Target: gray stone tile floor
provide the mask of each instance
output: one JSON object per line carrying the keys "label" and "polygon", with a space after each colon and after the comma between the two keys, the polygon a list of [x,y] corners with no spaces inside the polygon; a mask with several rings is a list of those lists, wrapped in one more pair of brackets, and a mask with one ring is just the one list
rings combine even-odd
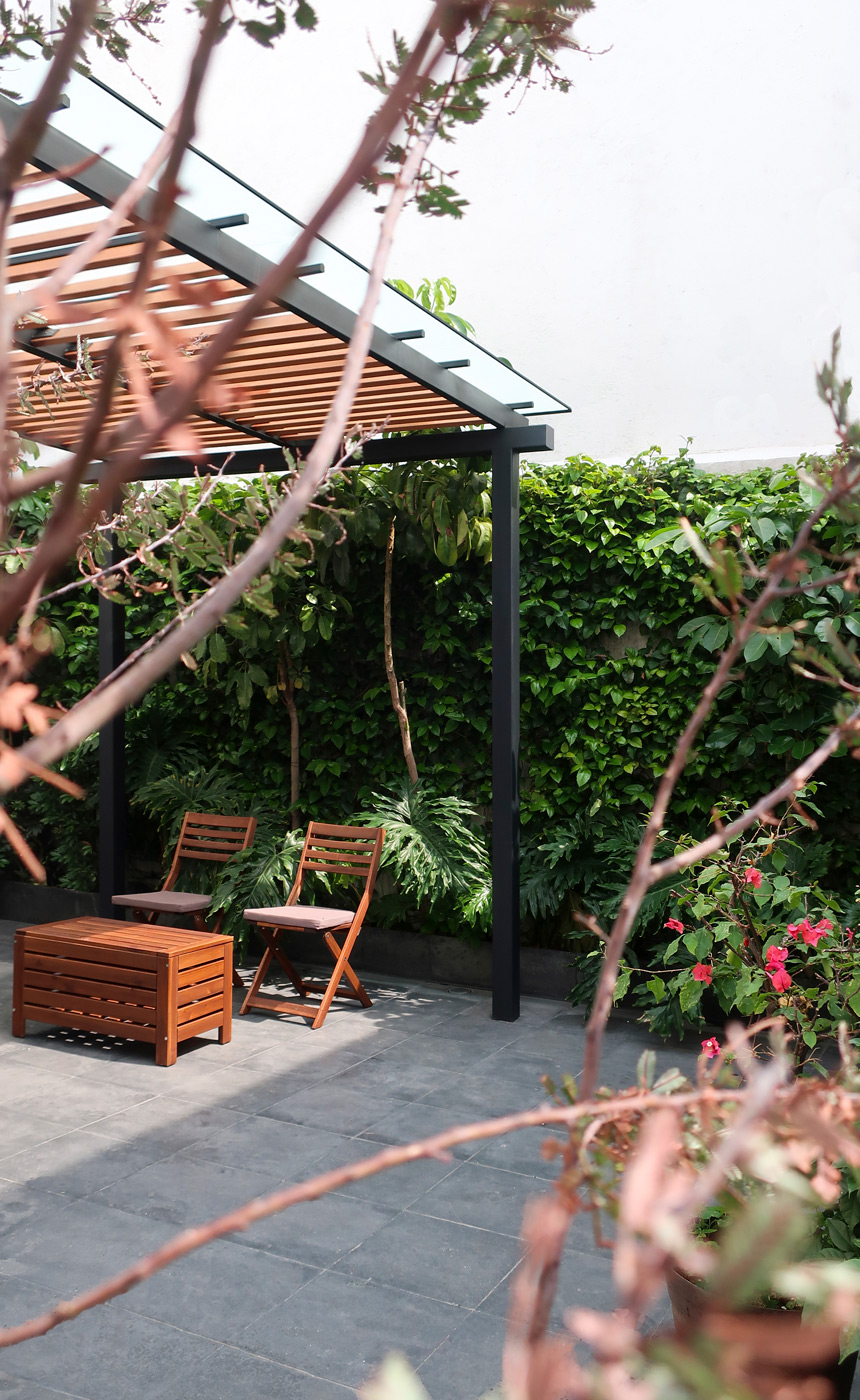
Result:
{"label": "gray stone tile floor", "polygon": [[[18,1322],[93,1284],[190,1226],[261,1194],[459,1122],[525,1109],[544,1100],[539,1075],[579,1071],[583,1045],[582,1016],[564,1003],[526,999],[517,1023],[493,1023],[486,993],[382,980],[367,983],[375,1005],[336,1004],[319,1033],[299,1019],[259,1014],[235,1018],[232,1043],[221,1047],[213,1037],[185,1043],[173,1068],[156,1067],[150,1047],[31,1023],[25,1040],[11,1038],[12,923],[0,923],[0,1326]],[[434,1400],[475,1400],[498,1383],[507,1298],[525,1200],[546,1190],[555,1168],[539,1155],[544,1129],[458,1148],[449,1160],[412,1163],[297,1208],[209,1246],[123,1296],[42,1337],[0,1353],[0,1396],[5,1400],[196,1400],[275,1400],[348,1400],[391,1348],[406,1351]],[[593,1245],[587,1221],[571,1230],[556,1313],[573,1304],[611,1306],[610,1260]],[[608,1033],[607,1062],[613,1083],[629,1080],[647,1038],[640,1027],[617,1022]],[[660,1064],[694,1065],[695,1047],[657,1049]]]}

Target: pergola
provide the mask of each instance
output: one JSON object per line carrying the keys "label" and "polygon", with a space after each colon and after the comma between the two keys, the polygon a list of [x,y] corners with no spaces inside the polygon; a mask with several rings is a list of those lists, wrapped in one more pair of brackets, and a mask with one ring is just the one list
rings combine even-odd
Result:
{"label": "pergola", "polygon": [[[370,438],[363,447],[363,460],[371,464],[471,457],[490,459],[493,491],[492,632],[492,759],[493,1017],[511,1021],[519,1015],[519,453],[552,450],[553,429],[526,418],[569,411],[566,405],[390,287],[383,288],[371,349],[348,427],[377,423],[406,436]],[[216,373],[220,411],[201,405],[195,409],[195,429],[207,450],[210,465],[231,474],[284,470],[283,449],[305,451],[319,430],[344,361],[367,270],[326,240],[318,239],[310,262],[241,337]],[[212,334],[294,238],[297,220],[196,150],[189,151],[182,169],[183,190],[158,253],[147,295],[147,306],[167,318],[192,352]],[[16,203],[6,272],[11,292],[39,281],[87,236],[155,145],[160,126],[94,79],[75,76],[32,161],[39,171],[63,173],[25,191]],[[115,330],[144,231],[146,201],[62,293],[59,325],[21,325],[16,333],[12,380],[27,385],[39,360],[73,371],[83,339],[96,368]],[[110,897],[126,888],[124,721],[119,717],[100,734],[100,913],[111,913]],[[65,450],[75,449],[90,404],[74,386],[55,402],[30,395],[32,412],[23,412],[16,394],[9,406],[9,426],[28,438]],[[99,618],[99,671],[108,675],[124,656],[124,609],[101,598]],[[194,465],[166,449],[145,460],[140,477],[161,480],[193,475]],[[19,103],[0,95],[0,118],[9,133],[20,119],[29,91]],[[117,425],[134,410],[119,390],[110,422]],[[111,159],[93,154],[93,137],[109,140]],[[155,362],[148,367],[155,389],[167,378]],[[32,64],[23,76],[34,88],[42,65]]]}

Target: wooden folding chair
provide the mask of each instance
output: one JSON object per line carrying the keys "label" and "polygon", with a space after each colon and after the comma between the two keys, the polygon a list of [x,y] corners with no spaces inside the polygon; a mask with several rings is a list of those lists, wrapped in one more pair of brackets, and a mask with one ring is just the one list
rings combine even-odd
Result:
{"label": "wooden folding chair", "polygon": [[[225,911],[218,912],[213,927],[209,927],[203,916],[211,903],[211,896],[180,891],[174,888],[183,860],[225,863],[233,855],[250,847],[254,839],[257,823],[255,817],[238,817],[186,812],[168,876],[160,891],[112,896],[112,904],[131,908],[138,922],[157,923],[160,913],[175,916],[190,915],[198,930],[216,935],[220,933]],[[244,990],[244,984],[234,965],[233,984]]]}
{"label": "wooden folding chair", "polygon": [[[239,1014],[255,1008],[297,1015],[310,1019],[313,1030],[321,1027],[335,996],[357,1000],[367,1008],[373,1003],[348,961],[372,896],[385,833],[383,829],[332,825],[310,822],[293,886],[285,906],[244,910],[244,917],[258,928],[266,948]],[[303,979],[281,949],[282,939],[289,928],[319,931],[336,964],[328,983]],[[297,903],[306,873],[320,871],[364,882],[364,889],[356,911]],[[278,962],[302,1000],[296,1003],[257,993],[274,959]],[[309,991],[322,991],[322,1000],[308,1004],[305,1000]],[[341,945],[333,935],[345,931]],[[350,985],[341,987],[343,978]]]}

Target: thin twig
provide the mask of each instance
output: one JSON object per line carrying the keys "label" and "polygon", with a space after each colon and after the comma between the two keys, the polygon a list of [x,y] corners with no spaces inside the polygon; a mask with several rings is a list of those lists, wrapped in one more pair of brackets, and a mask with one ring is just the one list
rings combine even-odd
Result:
{"label": "thin twig", "polygon": [[[137,565],[147,563],[149,557],[166,544],[170,543],[189,520],[194,518],[208,501],[216,485],[221,481],[226,462],[218,472],[209,477],[197,501],[185,512],[177,523],[156,539],[148,541],[131,555],[91,574],[87,574],[41,597],[41,603],[49,602],[84,587],[97,584],[104,579],[118,573],[128,574]],[[104,528],[112,533],[119,523],[118,519],[108,523]]]}

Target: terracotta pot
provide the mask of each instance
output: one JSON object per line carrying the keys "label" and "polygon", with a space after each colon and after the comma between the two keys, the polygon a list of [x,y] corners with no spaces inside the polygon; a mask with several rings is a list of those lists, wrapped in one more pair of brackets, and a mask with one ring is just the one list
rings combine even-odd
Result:
{"label": "terracotta pot", "polygon": [[801,1310],[756,1308],[736,1313],[721,1312],[710,1307],[707,1291],[698,1282],[673,1269],[666,1278],[677,1336],[681,1339],[693,1327],[704,1329],[721,1346],[721,1354],[728,1355],[731,1368],[747,1383],[754,1394],[770,1398],[788,1390],[809,1400],[849,1400],[857,1359],[856,1353],[839,1362],[839,1328],[829,1325],[801,1325]]}

